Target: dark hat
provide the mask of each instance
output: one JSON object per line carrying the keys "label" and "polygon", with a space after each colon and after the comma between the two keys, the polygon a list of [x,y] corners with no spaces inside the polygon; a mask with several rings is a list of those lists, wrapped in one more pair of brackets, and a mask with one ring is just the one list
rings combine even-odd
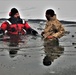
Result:
{"label": "dark hat", "polygon": [[18,10],[16,8],[12,8],[9,14],[9,16],[14,16],[17,12],[18,14]]}
{"label": "dark hat", "polygon": [[48,9],[47,11],[46,9],[46,14],[51,15],[52,18],[55,14],[55,13],[53,9]]}

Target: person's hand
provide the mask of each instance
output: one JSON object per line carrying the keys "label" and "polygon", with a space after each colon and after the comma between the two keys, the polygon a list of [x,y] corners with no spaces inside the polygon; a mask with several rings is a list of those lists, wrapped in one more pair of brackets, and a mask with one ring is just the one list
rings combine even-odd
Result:
{"label": "person's hand", "polygon": [[56,37],[52,36],[48,36],[47,39],[54,39]]}
{"label": "person's hand", "polygon": [[42,32],[41,34],[43,37],[44,32]]}
{"label": "person's hand", "polygon": [[36,30],[32,30],[32,34],[36,36],[38,33]]}

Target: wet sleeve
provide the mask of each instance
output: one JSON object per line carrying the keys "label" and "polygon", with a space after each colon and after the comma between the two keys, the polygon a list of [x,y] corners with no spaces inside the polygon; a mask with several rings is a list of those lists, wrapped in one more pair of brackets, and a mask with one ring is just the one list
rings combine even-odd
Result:
{"label": "wet sleeve", "polygon": [[31,34],[32,29],[27,22],[25,22],[24,26],[24,30],[25,29],[27,34]]}
{"label": "wet sleeve", "polygon": [[31,28],[27,22],[25,22],[24,27],[26,30],[30,28]]}
{"label": "wet sleeve", "polygon": [[26,21],[24,28],[25,29],[27,34],[31,34],[34,35],[38,34],[38,32],[30,27],[28,23]]}

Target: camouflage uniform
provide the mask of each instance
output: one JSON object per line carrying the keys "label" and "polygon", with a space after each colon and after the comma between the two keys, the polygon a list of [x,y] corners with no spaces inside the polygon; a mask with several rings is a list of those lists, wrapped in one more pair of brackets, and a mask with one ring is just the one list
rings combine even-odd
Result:
{"label": "camouflage uniform", "polygon": [[53,16],[50,21],[47,21],[46,24],[44,31],[44,35],[43,35],[45,39],[47,36],[54,36],[55,38],[59,38],[63,36],[65,31],[63,26],[62,25],[56,17],[57,16]]}
{"label": "camouflage uniform", "polygon": [[[63,47],[59,46],[59,42],[58,38],[62,37],[63,36],[65,31],[63,26],[62,25],[58,20],[57,18],[56,20],[56,16],[53,16],[50,21],[47,21],[46,24],[44,31],[44,35],[43,33],[44,39],[44,51],[46,55],[44,58],[45,60],[42,61],[48,64],[50,63],[48,63],[49,61],[53,62],[55,58],[56,60],[59,56],[60,58],[60,55],[63,53],[64,49]],[[55,37],[56,38],[49,39],[46,37],[51,36]]]}

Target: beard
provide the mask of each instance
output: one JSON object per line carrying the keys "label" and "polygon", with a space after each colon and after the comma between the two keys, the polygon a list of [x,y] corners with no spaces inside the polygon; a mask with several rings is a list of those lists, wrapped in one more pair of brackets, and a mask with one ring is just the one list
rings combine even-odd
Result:
{"label": "beard", "polygon": [[23,23],[21,18],[20,17],[19,15],[17,18],[13,17],[9,18],[9,21],[13,24],[18,24],[18,23],[22,24]]}
{"label": "beard", "polygon": [[22,19],[19,17],[21,16],[17,17],[17,23],[22,23]]}

